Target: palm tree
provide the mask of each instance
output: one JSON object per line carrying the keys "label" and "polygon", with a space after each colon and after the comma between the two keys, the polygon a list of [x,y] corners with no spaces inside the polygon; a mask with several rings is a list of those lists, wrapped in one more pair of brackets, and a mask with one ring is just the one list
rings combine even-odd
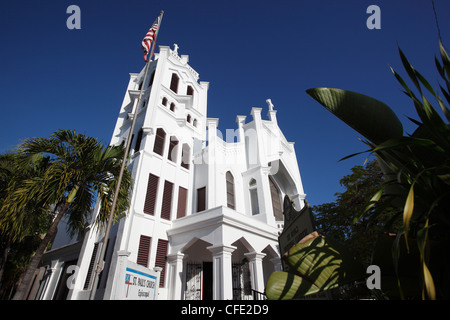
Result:
{"label": "palm tree", "polygon": [[[69,130],[59,130],[47,138],[31,138],[26,140],[20,145],[18,152],[21,156],[22,162],[26,162],[36,157],[44,155],[49,157],[48,165],[43,174],[22,181],[20,185],[7,196],[0,211],[0,224],[12,224],[23,212],[28,203],[38,200],[46,208],[53,208],[53,220],[29,265],[13,299],[18,300],[23,299],[27,289],[31,283],[33,275],[47,247],[56,234],[58,224],[64,215],[68,215],[68,230],[72,234],[83,231],[85,226],[89,223],[93,206],[96,201],[101,205],[93,224],[101,229],[106,224],[110,211],[125,148],[121,146],[113,146],[105,147],[95,139]],[[114,214],[114,221],[118,221],[128,210],[131,181],[131,174],[125,169],[123,176],[116,208]],[[15,227],[20,228],[20,224]]]}
{"label": "palm tree", "polygon": [[[0,224],[0,234],[2,254],[0,268],[0,282],[1,282],[5,266],[10,250],[16,251],[15,248],[22,245],[24,241],[30,242],[29,239],[34,238],[38,238],[49,226],[51,222],[51,213],[49,209],[44,207],[37,199],[34,199],[16,215],[15,219]],[[10,152],[0,155],[0,208],[9,194],[19,186],[21,182],[32,177],[43,174],[48,163],[48,158],[41,156],[36,157],[24,165],[19,165],[19,155],[15,153]]]}

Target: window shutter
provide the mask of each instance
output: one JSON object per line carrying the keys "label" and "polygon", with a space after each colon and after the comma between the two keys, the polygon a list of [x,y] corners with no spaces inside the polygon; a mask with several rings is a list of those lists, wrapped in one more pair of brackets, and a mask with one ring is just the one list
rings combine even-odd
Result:
{"label": "window shutter", "polygon": [[283,221],[283,213],[281,203],[281,199],[279,191],[274,182],[269,178],[270,189],[271,193],[272,201],[273,211],[275,218],[276,221]]}
{"label": "window shutter", "polygon": [[190,154],[190,148],[188,144],[183,144],[182,149],[182,153],[181,166],[184,168],[189,170]]}
{"label": "window shutter", "polygon": [[158,238],[157,251],[156,256],[155,267],[160,267],[162,268],[160,278],[160,287],[164,287],[165,279],[165,270],[167,258],[168,242],[167,240],[159,239]]}
{"label": "window shutter", "polygon": [[151,237],[142,235],[140,237],[138,252],[137,257],[137,261],[136,263],[145,267],[148,267],[149,257],[150,251]]}
{"label": "window shutter", "polygon": [[95,243],[91,258],[88,270],[85,281],[83,289],[85,290],[89,290],[90,283],[92,275],[92,273],[94,269],[94,265],[95,265],[98,248],[99,243]]}
{"label": "window shutter", "polygon": [[235,209],[235,202],[234,183],[234,178],[230,171],[229,170],[226,174],[226,181],[227,201],[227,206],[230,208]]}
{"label": "window shutter", "polygon": [[156,134],[153,152],[154,152],[162,156],[163,155],[165,138],[166,134],[164,130],[160,128],[158,128],[156,132]]}
{"label": "window shutter", "polygon": [[138,134],[135,147],[134,148],[134,152],[138,152],[140,149],[143,133],[143,131],[141,128],[138,133]]}
{"label": "window shutter", "polygon": [[152,215],[154,215],[155,204],[156,202],[157,190],[159,179],[159,177],[152,174],[151,175],[150,173],[147,187],[147,191],[144,206],[144,213]]}
{"label": "window shutter", "polygon": [[192,87],[191,86],[187,86],[187,93],[185,94],[192,96],[194,95],[194,91]]}
{"label": "window shutter", "polygon": [[173,73],[172,76],[171,81],[170,88],[173,92],[177,93],[178,89],[178,86],[179,78],[177,74]]}
{"label": "window shutter", "polygon": [[202,187],[204,188],[199,188],[197,191],[197,212],[199,212],[205,210],[206,206],[206,187]]}
{"label": "window shutter", "polygon": [[186,211],[187,193],[187,189],[183,188],[184,187],[179,187],[178,200],[177,215],[177,219],[180,218],[184,217],[186,215]]}
{"label": "window shutter", "polygon": [[171,137],[170,140],[169,146],[168,159],[174,162],[176,162],[177,154],[177,146],[179,141],[174,137]]}
{"label": "window shutter", "polygon": [[164,188],[161,213],[161,218],[168,220],[170,220],[172,201],[173,182],[165,181]]}

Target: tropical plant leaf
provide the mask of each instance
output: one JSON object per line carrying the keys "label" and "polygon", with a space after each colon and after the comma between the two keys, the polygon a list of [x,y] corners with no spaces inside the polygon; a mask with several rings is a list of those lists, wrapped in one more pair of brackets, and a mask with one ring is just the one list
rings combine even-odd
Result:
{"label": "tropical plant leaf", "polygon": [[403,217],[403,223],[405,231],[405,238],[407,249],[409,252],[408,239],[408,233],[412,215],[413,214],[414,206],[414,184],[413,182],[410,189],[404,206]]}
{"label": "tropical plant leaf", "polygon": [[311,88],[306,91],[310,96],[339,118],[366,138],[375,143],[380,143],[391,138],[400,137],[403,135],[403,128],[401,123],[390,107],[378,100],[362,94],[345,90],[333,88]]}
{"label": "tropical plant leaf", "polygon": [[429,299],[434,300],[436,299],[436,291],[434,283],[433,278],[425,262],[423,262],[423,271],[425,287],[426,292]]}
{"label": "tropical plant leaf", "polygon": [[369,211],[380,199],[384,191],[384,189],[380,189],[373,195],[368,204],[360,215],[353,218],[353,222],[354,224],[361,219],[363,215]]}
{"label": "tropical plant leaf", "polygon": [[270,276],[266,285],[266,296],[271,300],[290,300],[299,298],[303,297],[307,295],[314,294],[319,292],[319,288],[312,283],[305,279],[293,273],[277,271]]}
{"label": "tropical plant leaf", "polygon": [[365,277],[364,269],[345,248],[336,242],[319,235],[316,231],[303,239],[297,244],[292,247],[284,257],[289,267],[290,272],[284,272],[272,273],[266,286],[266,293],[269,299],[292,299],[338,287],[340,285]]}

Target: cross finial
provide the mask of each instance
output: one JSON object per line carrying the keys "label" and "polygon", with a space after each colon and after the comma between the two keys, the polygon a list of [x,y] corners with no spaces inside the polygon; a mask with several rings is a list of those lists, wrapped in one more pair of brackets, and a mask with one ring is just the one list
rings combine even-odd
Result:
{"label": "cross finial", "polygon": [[267,99],[266,101],[269,107],[269,110],[272,111],[273,111],[273,109],[274,105],[272,104],[271,99]]}

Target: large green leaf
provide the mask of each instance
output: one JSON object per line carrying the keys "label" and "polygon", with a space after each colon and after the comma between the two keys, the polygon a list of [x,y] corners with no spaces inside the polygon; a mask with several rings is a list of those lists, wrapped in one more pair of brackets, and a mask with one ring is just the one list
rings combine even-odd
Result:
{"label": "large green leaf", "polygon": [[390,107],[378,100],[362,94],[345,90],[333,88],[311,88],[306,91],[309,95],[344,122],[369,140],[377,144],[392,138],[402,137],[403,133],[403,128],[400,121]]}
{"label": "large green leaf", "polygon": [[266,294],[269,300],[289,300],[301,298],[307,295],[313,294],[319,292],[319,288],[315,284],[310,282],[306,279],[299,276],[293,273],[284,272],[280,271],[275,271],[277,272],[272,273],[268,280],[266,287]]}
{"label": "large green leaf", "polygon": [[292,247],[284,257],[289,267],[289,272],[275,272],[270,276],[266,286],[266,294],[269,299],[294,299],[338,287],[340,285],[366,277],[363,268],[345,248],[336,242],[321,236],[314,232]]}

